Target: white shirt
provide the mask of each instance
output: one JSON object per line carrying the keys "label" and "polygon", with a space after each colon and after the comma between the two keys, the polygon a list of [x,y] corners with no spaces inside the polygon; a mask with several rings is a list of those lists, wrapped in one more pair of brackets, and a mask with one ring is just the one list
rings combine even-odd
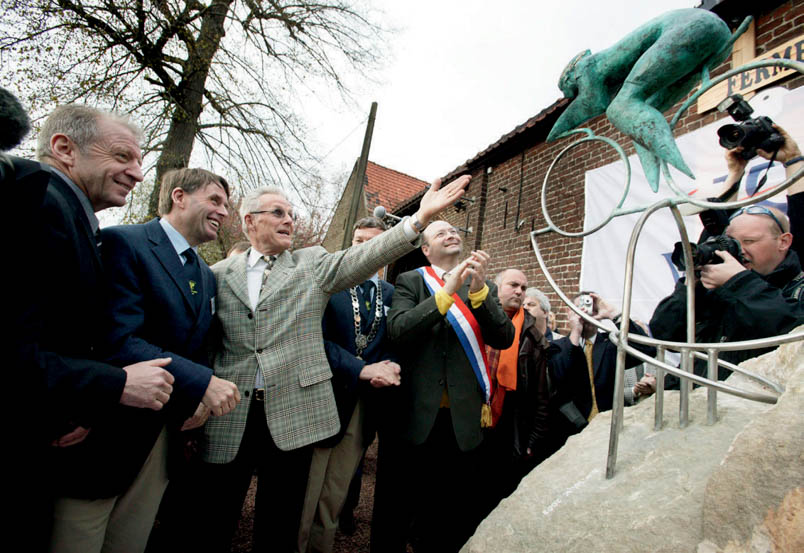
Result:
{"label": "white shirt", "polygon": [[185,265],[187,261],[183,254],[186,250],[191,248],[197,255],[197,247],[191,247],[183,235],[164,218],[160,218],[159,223],[165,232],[169,240],[177,253],[181,263]]}

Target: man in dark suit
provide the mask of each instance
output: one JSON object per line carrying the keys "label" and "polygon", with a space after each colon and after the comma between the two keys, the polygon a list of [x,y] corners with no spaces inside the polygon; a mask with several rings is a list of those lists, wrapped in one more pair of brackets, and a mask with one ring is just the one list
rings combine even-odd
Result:
{"label": "man in dark suit", "polygon": [[[570,335],[554,342],[558,349],[550,357],[550,370],[558,393],[552,400],[562,416],[555,416],[554,430],[558,432],[558,447],[571,435],[580,431],[600,412],[612,409],[616,368],[617,345],[611,341],[607,332],[598,331],[597,327],[581,319],[575,312],[569,311]],[[620,311],[594,292],[583,292],[574,299],[576,306],[587,305],[588,313],[598,320],[610,320],[618,327],[620,323]],[[655,348],[634,343],[635,348],[650,356],[655,356]],[[645,335],[641,327],[632,320],[629,326],[629,333]],[[634,367],[642,362],[629,354],[626,358],[626,368]],[[584,298],[591,298],[591,302],[584,304]]]}
{"label": "man in dark suit", "polygon": [[[470,257],[459,263],[462,252],[462,240],[457,230],[445,221],[435,221],[423,231],[422,252],[432,265],[400,275],[397,281],[388,323],[390,337],[399,351],[402,370],[402,386],[406,396],[407,438],[413,446],[412,500],[417,514],[415,522],[419,540],[417,551],[436,551],[442,553],[457,551],[471,534],[477,522],[473,509],[478,489],[473,483],[482,473],[476,451],[482,440],[481,424],[491,423],[488,405],[489,385],[483,344],[499,349],[508,349],[514,338],[514,326],[501,307],[495,285],[485,279],[489,257],[484,251],[473,251]],[[466,331],[460,339],[458,334],[467,324],[479,332]],[[474,341],[475,345],[468,351],[461,344]]]}
{"label": "man in dark suit", "polygon": [[45,435],[52,445],[48,467],[39,477],[48,479],[54,493],[61,493],[72,484],[69,468],[59,462],[60,454],[87,437],[87,429],[101,422],[120,405],[158,410],[169,400],[174,377],[162,368],[169,363],[169,359],[148,360],[122,368],[103,362],[106,320],[103,293],[105,282],[97,241],[98,222],[95,212],[124,203],[127,193],[142,179],[138,141],[139,131],[125,120],[84,106],[66,105],[56,109],[44,123],[38,141],[37,154],[42,164],[35,168],[30,162],[14,160],[15,165],[25,168],[16,172],[16,181],[47,176],[47,187],[41,205],[33,215],[36,250],[46,265],[24,267],[16,293],[30,300],[15,322],[20,330],[17,341],[20,366],[40,374],[45,394],[41,407]]}
{"label": "man in dark suit", "polygon": [[[330,299],[322,320],[324,343],[328,361],[333,374],[332,383],[341,426],[340,432],[314,448],[299,534],[299,552],[331,553],[341,511],[346,500],[351,482],[367,448],[373,440],[379,423],[377,409],[394,398],[394,390],[383,389],[398,386],[400,370],[386,340],[386,313],[390,306],[394,287],[375,275],[358,286],[336,293]],[[381,234],[387,229],[382,221],[374,217],[367,217],[355,222],[352,245],[363,243]]]}
{"label": "man in dark suit", "polygon": [[[89,482],[107,482],[98,497],[116,497],[110,512],[105,542],[124,540],[126,552],[144,551],[160,501],[168,482],[167,453],[168,431],[176,441],[183,422],[186,430],[201,426],[211,411],[218,416],[231,411],[239,399],[237,388],[232,383],[213,376],[206,356],[205,339],[213,319],[215,304],[215,281],[211,270],[198,255],[196,246],[216,238],[218,229],[228,213],[229,186],[223,178],[203,169],[180,169],[166,173],[161,184],[159,211],[162,216],[145,224],[113,227],[102,231],[102,254],[109,281],[108,303],[111,315],[107,337],[113,349],[110,360],[121,365],[153,357],[170,357],[172,361],[166,368],[175,378],[171,403],[160,413],[122,407],[89,436],[84,451],[75,451]],[[177,444],[173,453],[183,453]]]}

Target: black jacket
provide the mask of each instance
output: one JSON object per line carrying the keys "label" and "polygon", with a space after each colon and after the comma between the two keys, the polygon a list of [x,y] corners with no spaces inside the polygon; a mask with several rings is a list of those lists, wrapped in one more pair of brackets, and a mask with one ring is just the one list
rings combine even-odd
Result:
{"label": "black jacket", "polygon": [[525,456],[529,447],[535,453],[541,449],[542,441],[547,437],[549,397],[547,369],[547,351],[550,344],[535,326],[535,320],[526,312],[522,330],[520,336],[516,390],[506,393],[503,406],[503,414],[497,428],[503,431],[512,433],[512,454],[516,457]]}
{"label": "black jacket", "polygon": [[[696,288],[696,342],[725,342],[742,341],[785,334],[804,322],[804,278],[797,254],[790,250],[785,258],[773,272],[764,276],[749,270],[740,272],[718,288],[709,291],[699,283]],[[681,278],[677,283],[674,292],[660,303],[655,311],[650,323],[653,336],[659,339],[673,341],[686,341],[686,285]],[[767,352],[769,348],[722,352],[719,358],[736,364]],[[696,360],[694,372],[701,376],[706,375],[706,361]],[[678,388],[678,379],[669,374],[665,382],[667,387]],[[720,380],[727,378],[731,371],[720,367],[718,376]]]}
{"label": "black jacket", "polygon": [[[551,375],[555,382],[556,394],[552,401],[559,406],[569,401],[573,402],[584,418],[588,417],[592,409],[592,398],[587,363],[583,348],[573,344],[568,336],[553,343],[554,352],[550,358]],[[616,369],[617,345],[610,340],[607,332],[598,332],[593,350],[593,360],[596,402],[600,412],[612,409]],[[655,356],[655,347],[632,343],[633,347],[650,356]],[[644,331],[632,319],[629,326],[629,334],[645,335]],[[625,363],[627,369],[642,363],[638,358],[628,355]]]}

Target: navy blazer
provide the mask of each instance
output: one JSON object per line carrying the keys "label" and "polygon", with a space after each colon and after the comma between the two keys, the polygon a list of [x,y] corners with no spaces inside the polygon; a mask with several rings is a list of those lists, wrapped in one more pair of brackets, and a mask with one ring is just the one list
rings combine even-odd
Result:
{"label": "navy blazer", "polygon": [[[384,306],[384,311],[377,334],[364,351],[360,359],[356,358],[354,316],[350,293],[348,288],[331,296],[322,319],[322,329],[326,354],[333,374],[332,384],[341,424],[341,429],[337,435],[324,441],[320,445],[326,447],[331,447],[338,443],[345,432],[360,394],[367,390],[370,384],[360,382],[359,375],[365,365],[387,360],[396,361],[386,337],[387,322],[385,315],[390,307],[394,290],[393,286],[387,282],[379,280]],[[358,291],[359,306],[361,321],[361,333],[367,335],[374,320],[376,304],[376,292],[368,310],[360,291]],[[375,400],[381,398],[373,397],[366,404],[369,413],[365,416],[364,439],[370,440],[376,430]],[[372,396],[387,396],[393,390],[378,389],[372,390]]]}
{"label": "navy blazer", "polygon": [[56,438],[78,425],[90,426],[103,419],[117,407],[126,381],[125,371],[101,361],[105,347],[104,332],[107,325],[103,292],[105,277],[98,248],[89,221],[77,196],[65,181],[45,165],[17,159],[17,186],[27,186],[27,180],[39,174],[48,176],[47,188],[43,198],[36,228],[36,266],[24,272],[22,287],[13,293],[23,295],[28,305],[15,325],[31,348],[26,351],[44,373],[48,393],[43,408],[47,413],[50,439]]}
{"label": "navy blazer", "polygon": [[175,378],[173,394],[165,409],[179,421],[191,416],[201,400],[210,382],[212,371],[207,365],[206,337],[213,320],[214,298],[216,290],[214,274],[199,256],[202,279],[196,289],[201,298],[199,311],[188,285],[181,277],[183,268],[180,258],[158,220],[154,219],[146,224],[117,226],[102,230],[102,253],[109,280],[108,302],[112,320],[108,335],[113,350],[112,361],[122,366],[161,357],[171,357],[172,361],[166,368]]}
{"label": "navy blazer", "polygon": [[[588,417],[592,407],[592,399],[585,353],[582,347],[573,345],[568,336],[553,342],[554,351],[549,360],[549,367],[556,386],[560,405],[571,399],[584,417]],[[617,352],[617,345],[610,340],[608,333],[598,331],[592,353],[595,388],[595,399],[600,412],[611,410],[613,401],[614,386]],[[655,347],[632,343],[633,347],[650,356],[655,356]],[[646,335],[640,326],[631,321],[629,327],[629,334]],[[627,368],[633,367],[643,362],[637,358],[627,354],[625,363]]]}
{"label": "navy blazer", "polygon": [[175,276],[183,270],[178,255],[158,222],[154,220],[146,224],[115,227],[102,230],[102,255],[107,279],[106,300],[109,317],[106,330],[109,361],[119,366],[162,357],[170,357],[173,361],[165,367],[175,378],[173,393],[163,410],[139,409],[120,405],[103,421],[93,425],[89,436],[81,443],[58,452],[58,460],[65,475],[60,479],[69,484],[61,490],[65,496],[91,498],[116,496],[127,489],[138,473],[165,424],[179,425],[194,412],[208,385],[212,372],[205,364],[205,337],[212,321],[210,298],[215,294],[214,278],[209,268],[201,261],[203,279],[198,291],[204,295],[201,310],[196,312],[188,289],[185,293]]}

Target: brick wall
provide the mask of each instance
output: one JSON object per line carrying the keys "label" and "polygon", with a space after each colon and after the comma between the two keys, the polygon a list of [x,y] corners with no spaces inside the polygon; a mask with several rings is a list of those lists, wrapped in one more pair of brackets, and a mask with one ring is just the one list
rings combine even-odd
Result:
{"label": "brick wall", "polygon": [[[560,302],[541,273],[530,242],[529,231],[547,226],[540,206],[542,182],[549,167],[559,152],[577,138],[566,139],[550,144],[543,143],[543,135],[502,158],[492,162],[480,160],[471,171],[473,179],[466,195],[478,200],[468,206],[469,224],[475,231],[466,238],[466,248],[481,248],[492,254],[491,275],[507,267],[515,267],[524,271],[530,283],[546,292],[559,316],[560,328],[564,326],[565,318]],[[583,229],[585,172],[618,160],[616,152],[605,144],[596,142],[579,146],[563,158],[552,172],[546,199],[548,213],[557,226],[572,233]],[[567,238],[554,233],[539,236],[539,247],[549,269],[561,288],[570,295],[578,290],[582,245],[582,238]],[[756,17],[756,51],[758,55],[801,34],[804,23],[804,0],[790,0],[770,13]],[[724,117],[719,112],[711,111],[699,116],[694,104],[681,119],[674,132],[679,136]],[[625,147],[627,156],[634,153],[630,141],[602,116],[585,124],[598,135],[608,137]],[[466,212],[456,213],[451,210],[447,217],[454,225],[467,226]],[[772,85],[795,88],[804,84],[804,77],[796,76]],[[726,70],[731,66],[728,60],[714,75]],[[677,106],[667,113],[668,122],[679,106]],[[544,132],[549,131],[550,122]]]}

